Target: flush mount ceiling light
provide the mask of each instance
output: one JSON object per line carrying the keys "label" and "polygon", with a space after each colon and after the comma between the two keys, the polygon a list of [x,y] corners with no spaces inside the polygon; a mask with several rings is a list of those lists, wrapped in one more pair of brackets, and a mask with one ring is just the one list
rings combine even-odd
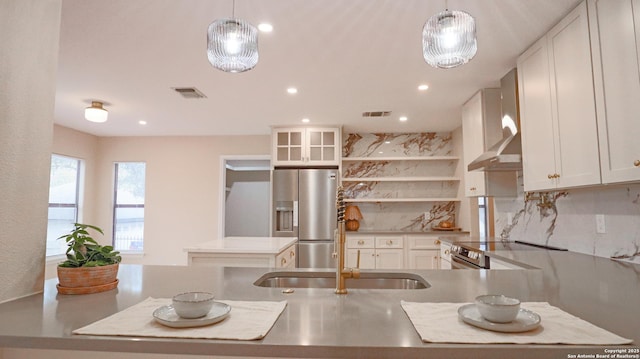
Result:
{"label": "flush mount ceiling light", "polygon": [[108,117],[108,111],[103,108],[103,103],[98,101],[93,101],[90,107],[85,108],[85,119],[92,122],[101,123],[106,122]]}
{"label": "flush mount ceiling light", "polygon": [[453,68],[467,63],[474,57],[477,51],[477,45],[475,19],[469,14],[463,11],[450,11],[445,3],[445,10],[433,16],[425,23],[422,34],[423,54],[425,61],[430,65],[437,68]]}
{"label": "flush mount ceiling light", "polygon": [[250,70],[255,67],[259,59],[258,52],[258,30],[248,22],[235,18],[235,0],[233,2],[232,18],[228,19],[218,19],[211,23],[208,28],[207,39],[207,54],[209,62],[216,68],[223,71],[232,73],[243,72]]}

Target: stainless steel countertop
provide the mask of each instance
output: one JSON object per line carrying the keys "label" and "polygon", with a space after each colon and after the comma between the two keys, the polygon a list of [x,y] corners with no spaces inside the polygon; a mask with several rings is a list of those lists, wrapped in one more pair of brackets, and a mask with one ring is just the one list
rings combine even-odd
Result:
{"label": "stainless steel countertop", "polygon": [[[293,294],[284,294],[278,289],[256,287],[252,283],[268,269],[236,268],[121,265],[117,290],[97,294],[74,296],[58,295],[55,287],[57,279],[46,280],[44,293],[0,304],[0,346],[4,347],[233,356],[246,357],[375,358],[512,358],[567,358],[567,354],[604,353],[604,347],[555,345],[472,345],[423,343],[400,305],[400,300],[439,302],[470,302],[478,294],[498,292],[517,297],[524,301],[545,301],[605,329],[634,340],[636,349],[640,339],[640,266],[576,253],[539,250],[515,250],[511,248],[497,248],[495,254],[540,268],[531,270],[435,270],[409,271],[422,276],[431,284],[431,288],[420,290],[352,290],[346,295],[335,295],[332,289],[296,289]],[[71,331],[122,310],[149,297],[170,297],[176,293],[190,290],[213,291],[219,299],[240,300],[288,300],[287,308],[264,339],[257,341],[239,341],[91,336],[72,335]]]}

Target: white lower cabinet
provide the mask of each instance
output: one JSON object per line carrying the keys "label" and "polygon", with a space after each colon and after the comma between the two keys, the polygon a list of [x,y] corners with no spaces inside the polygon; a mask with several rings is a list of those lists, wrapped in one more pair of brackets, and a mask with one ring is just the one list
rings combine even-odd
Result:
{"label": "white lower cabinet", "polygon": [[360,253],[360,260],[359,267],[362,269],[400,269],[404,268],[404,248],[402,236],[397,236],[375,235],[377,236],[365,235],[347,234],[346,267],[357,267],[358,250]]}
{"label": "white lower cabinet", "polygon": [[295,268],[296,264],[296,246],[292,245],[276,256],[276,260],[275,266],[278,268]]}
{"label": "white lower cabinet", "polygon": [[257,253],[243,253],[239,252],[233,253],[210,251],[212,252],[188,251],[188,264],[191,266],[215,266],[238,267],[264,267],[287,268],[295,268],[296,262],[296,245],[294,244],[277,254]]}
{"label": "white lower cabinet", "polygon": [[409,269],[440,269],[439,249],[435,249],[433,250],[409,250]]}
{"label": "white lower cabinet", "polygon": [[421,236],[407,235],[408,251],[408,255],[409,259],[408,266],[409,269],[440,269],[440,248],[441,242],[436,236]]}
{"label": "white lower cabinet", "polygon": [[440,245],[440,269],[452,269],[451,260],[451,243],[445,242],[447,241],[442,241]]}

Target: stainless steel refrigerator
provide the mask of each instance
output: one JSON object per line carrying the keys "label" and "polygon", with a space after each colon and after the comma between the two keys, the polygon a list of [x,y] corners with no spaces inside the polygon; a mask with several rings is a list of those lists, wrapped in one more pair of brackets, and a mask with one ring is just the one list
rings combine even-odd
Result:
{"label": "stainless steel refrigerator", "polygon": [[273,188],[273,218],[272,235],[278,237],[298,237],[297,254],[297,268],[331,268],[335,266],[335,260],[332,256],[334,244],[334,233],[337,226],[337,213],[335,203],[336,190],[338,182],[338,169],[274,169],[272,178]]}

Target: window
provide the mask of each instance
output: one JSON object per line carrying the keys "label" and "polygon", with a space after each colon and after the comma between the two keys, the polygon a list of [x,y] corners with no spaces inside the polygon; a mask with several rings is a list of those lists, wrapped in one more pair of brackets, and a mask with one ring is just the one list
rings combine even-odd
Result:
{"label": "window", "polygon": [[48,218],[48,222],[46,244],[46,256],[63,255],[66,251],[66,241],[56,239],[67,233],[73,228],[73,224],[78,222],[78,215],[80,191],[81,160],[74,158],[57,155],[53,154],[51,160]]}
{"label": "window", "polygon": [[113,211],[113,245],[116,250],[123,251],[143,251],[144,218],[145,184],[145,175],[146,165],[142,162],[117,162],[115,166],[114,206]]}

